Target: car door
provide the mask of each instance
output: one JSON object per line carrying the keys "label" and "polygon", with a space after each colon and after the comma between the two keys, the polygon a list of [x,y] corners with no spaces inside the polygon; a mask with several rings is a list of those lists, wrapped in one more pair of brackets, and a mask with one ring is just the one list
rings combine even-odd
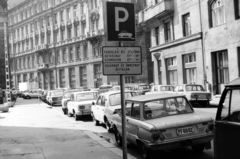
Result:
{"label": "car door", "polygon": [[240,150],[239,152],[240,144],[240,136],[239,138],[240,132],[240,87],[239,87],[235,89],[230,87],[225,89],[222,95],[218,109],[214,128],[214,154],[216,159],[236,158],[240,158]]}
{"label": "car door", "polygon": [[127,104],[126,102],[126,107],[131,107],[131,111],[127,113],[126,118],[126,124],[127,136],[127,140],[133,143],[135,143],[136,142],[137,134],[139,127],[140,121],[141,123],[140,118],[140,107],[139,103],[134,103],[128,102]]}
{"label": "car door", "polygon": [[74,94],[71,94],[70,96],[70,100],[67,104],[68,111],[71,113],[73,113],[73,112],[72,109],[73,111],[73,106],[75,99],[74,98]]}
{"label": "car door", "polygon": [[100,103],[98,111],[99,119],[100,122],[104,123],[105,108],[107,107],[105,107],[106,101],[106,97],[103,95],[101,99],[101,103]]}

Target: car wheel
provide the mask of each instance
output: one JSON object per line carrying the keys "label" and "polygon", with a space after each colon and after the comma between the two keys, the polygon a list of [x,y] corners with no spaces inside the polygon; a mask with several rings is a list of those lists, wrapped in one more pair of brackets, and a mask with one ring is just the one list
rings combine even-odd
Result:
{"label": "car wheel", "polygon": [[198,144],[200,145],[195,145],[191,146],[194,152],[199,153],[203,152],[204,148],[205,148],[205,144]]}
{"label": "car wheel", "polygon": [[66,108],[62,108],[63,114],[66,115]]}
{"label": "car wheel", "polygon": [[92,117],[95,124],[95,126],[99,126],[99,122],[92,113]]}
{"label": "car wheel", "polygon": [[107,131],[111,133],[112,131],[111,125],[110,124],[107,118],[105,120],[106,129],[109,130]]}
{"label": "car wheel", "polygon": [[80,116],[75,113],[74,116],[75,121],[78,121],[80,118]]}
{"label": "car wheel", "polygon": [[31,99],[31,97],[30,96],[26,96],[27,99]]}
{"label": "car wheel", "polygon": [[115,128],[114,132],[115,136],[115,139],[118,146],[121,147],[122,145],[122,138],[116,127]]}
{"label": "car wheel", "polygon": [[143,159],[150,159],[151,157],[151,153],[149,149],[145,146],[146,145],[142,143],[140,144],[141,154]]}
{"label": "car wheel", "polygon": [[67,113],[68,117],[72,117],[72,114],[69,112]]}

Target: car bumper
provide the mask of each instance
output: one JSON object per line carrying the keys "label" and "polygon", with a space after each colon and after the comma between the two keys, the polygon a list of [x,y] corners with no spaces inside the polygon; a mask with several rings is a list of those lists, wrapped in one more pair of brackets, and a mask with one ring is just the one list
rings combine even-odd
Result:
{"label": "car bumper", "polygon": [[171,149],[179,148],[189,146],[196,145],[200,144],[207,143],[213,139],[213,135],[206,135],[199,137],[199,136],[188,138],[190,137],[176,141],[164,141],[160,143],[146,143],[146,146],[150,149],[156,151],[156,150]]}
{"label": "car bumper", "polygon": [[77,112],[77,115],[91,115],[91,110],[81,110]]}

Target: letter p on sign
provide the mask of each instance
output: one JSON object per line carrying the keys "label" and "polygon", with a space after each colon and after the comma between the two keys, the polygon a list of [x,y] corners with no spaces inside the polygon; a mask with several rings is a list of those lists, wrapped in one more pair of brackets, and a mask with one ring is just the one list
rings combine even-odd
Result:
{"label": "letter p on sign", "polygon": [[135,41],[135,8],[133,3],[112,2],[111,2],[106,2],[106,9],[107,15],[106,13],[107,19],[107,27],[108,41]]}

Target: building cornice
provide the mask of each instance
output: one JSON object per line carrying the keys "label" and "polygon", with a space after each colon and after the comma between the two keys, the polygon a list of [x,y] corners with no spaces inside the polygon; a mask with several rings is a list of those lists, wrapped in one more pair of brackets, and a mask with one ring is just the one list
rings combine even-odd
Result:
{"label": "building cornice", "polygon": [[202,39],[202,32],[198,32],[200,33],[193,34],[189,36],[178,39],[170,42],[155,46],[150,48],[150,52],[159,51],[157,50],[162,50],[173,47],[186,43],[187,43],[201,39]]}

